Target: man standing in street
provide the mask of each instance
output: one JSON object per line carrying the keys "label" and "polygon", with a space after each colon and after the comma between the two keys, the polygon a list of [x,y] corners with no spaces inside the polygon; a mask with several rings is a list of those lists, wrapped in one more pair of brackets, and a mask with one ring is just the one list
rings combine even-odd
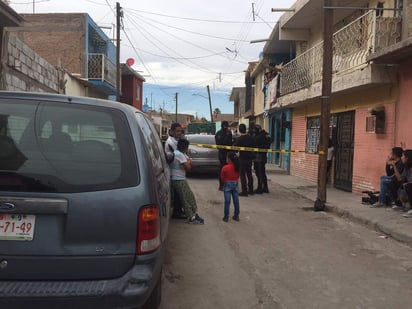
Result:
{"label": "man standing in street", "polygon": [[[169,137],[167,139],[165,143],[165,149],[166,158],[169,164],[173,163],[174,159],[174,151],[177,150],[177,145],[182,136],[182,130],[183,132],[182,126],[178,123],[172,123],[169,133]],[[173,211],[172,218],[186,218],[186,216],[183,209],[182,204],[177,193],[172,189],[172,201]]]}
{"label": "man standing in street", "polygon": [[182,135],[182,130],[183,132],[182,126],[178,123],[172,123],[169,133],[169,135],[165,143],[165,147],[166,157],[169,159],[177,148],[177,144]]}
{"label": "man standing in street", "polygon": [[[254,161],[255,168],[258,184],[257,188],[254,192],[258,194],[269,193],[266,173],[265,166],[267,162],[267,152],[258,152]],[[257,124],[255,127],[255,137],[256,147],[263,149],[270,149],[271,139],[267,132],[261,128],[261,126]]]}
{"label": "man standing in street", "polygon": [[[254,153],[250,151],[239,151],[240,171],[241,189],[243,190],[239,194],[239,196],[246,196],[254,194],[253,187],[252,162],[254,157]],[[241,135],[237,138],[234,145],[240,147],[252,147],[252,148],[256,147],[255,141],[253,137],[246,133],[246,124],[239,124],[239,131]]]}
{"label": "man standing in street", "polygon": [[[215,134],[215,139],[216,145],[219,145],[232,146],[233,142],[232,134],[230,130],[229,129],[229,125],[228,121],[222,121],[221,125],[221,129]],[[220,164],[220,169],[218,179],[219,177],[219,190],[223,191],[223,184],[220,176],[222,167],[226,164],[227,160],[227,154],[228,150],[224,149],[218,149],[218,153]]]}

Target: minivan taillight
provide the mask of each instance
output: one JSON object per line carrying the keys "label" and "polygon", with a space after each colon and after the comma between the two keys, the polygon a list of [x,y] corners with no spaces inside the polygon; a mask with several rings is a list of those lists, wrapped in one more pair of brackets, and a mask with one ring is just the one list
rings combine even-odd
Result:
{"label": "minivan taillight", "polygon": [[139,213],[138,222],[137,247],[137,254],[146,254],[155,251],[160,245],[160,216],[159,207],[155,205],[149,205],[151,206],[146,206],[140,209]]}

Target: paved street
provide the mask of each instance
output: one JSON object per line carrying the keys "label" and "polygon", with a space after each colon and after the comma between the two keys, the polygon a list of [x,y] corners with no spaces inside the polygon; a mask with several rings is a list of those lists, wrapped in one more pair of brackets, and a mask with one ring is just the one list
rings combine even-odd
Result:
{"label": "paved street", "polygon": [[333,213],[312,212],[313,202],[277,184],[275,180],[270,181],[270,194],[241,197],[241,222],[223,222],[223,194],[217,190],[217,180],[205,177],[199,177],[188,180],[197,198],[200,215],[204,217],[206,222],[204,226],[189,225],[184,220],[171,220],[168,255],[163,272],[163,292],[162,309],[184,308],[238,308],[243,309],[268,308],[410,308],[412,304],[411,294],[412,278],[412,249],[407,246],[370,229],[342,218]]}

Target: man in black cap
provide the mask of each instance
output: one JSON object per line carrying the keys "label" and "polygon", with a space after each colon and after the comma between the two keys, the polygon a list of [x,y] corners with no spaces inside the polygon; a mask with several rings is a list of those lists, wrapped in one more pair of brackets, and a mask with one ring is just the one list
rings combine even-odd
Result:
{"label": "man in black cap", "polygon": [[[232,134],[230,130],[229,129],[229,125],[228,121],[222,121],[221,125],[221,129],[215,134],[215,139],[216,145],[221,145],[232,146],[233,142]],[[226,163],[228,150],[224,149],[218,149],[220,165],[220,169],[218,179],[219,177],[219,190],[223,190],[223,184],[220,178],[220,173],[222,168]]]}

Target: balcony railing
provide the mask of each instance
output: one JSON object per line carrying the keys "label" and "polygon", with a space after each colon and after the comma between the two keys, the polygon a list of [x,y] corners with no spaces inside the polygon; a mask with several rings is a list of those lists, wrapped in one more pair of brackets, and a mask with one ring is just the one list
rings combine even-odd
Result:
{"label": "balcony railing", "polygon": [[114,87],[116,87],[116,65],[109,60],[104,54],[88,54],[88,80],[97,80],[108,83]]}
{"label": "balcony railing", "polygon": [[[333,34],[333,74],[337,74],[349,70],[366,63],[366,57],[370,54],[388,46],[395,44],[401,40],[401,17],[384,17],[376,16],[375,11],[369,11],[338,31]],[[323,49],[323,40],[282,67],[281,90],[281,96],[301,89],[306,88],[322,79]]]}

